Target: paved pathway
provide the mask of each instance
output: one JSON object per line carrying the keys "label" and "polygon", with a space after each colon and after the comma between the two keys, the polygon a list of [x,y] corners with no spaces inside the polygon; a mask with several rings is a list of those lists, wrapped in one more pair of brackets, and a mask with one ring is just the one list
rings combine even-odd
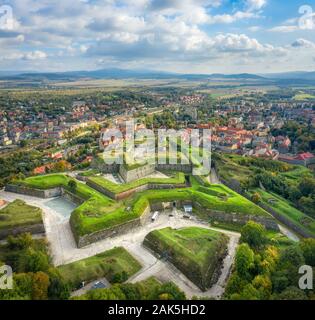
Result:
{"label": "paved pathway", "polygon": [[[130,232],[113,238],[108,238],[79,249],[76,245],[71,231],[68,219],[64,217],[52,208],[44,204],[52,199],[44,199],[2,191],[0,191],[0,198],[10,201],[17,199],[21,199],[32,205],[39,207],[44,211],[44,221],[47,238],[50,244],[53,262],[56,266],[66,264],[92,256],[118,246],[124,247],[141,263],[143,267],[137,275],[133,277],[130,281],[138,281],[146,278],[151,275],[155,275],[159,279],[167,281],[174,281],[178,286],[184,290],[188,297],[195,296],[209,296],[216,297],[221,295],[224,290],[224,286],[229,274],[230,269],[234,259],[235,250],[239,239],[239,234],[232,232],[208,227],[206,224],[196,220],[187,220],[182,218],[182,212],[176,212],[175,217],[170,217],[166,214],[160,214],[158,218],[154,223],[150,222],[146,225],[134,229]],[[142,242],[147,234],[156,229],[161,229],[167,227],[171,227],[176,229],[191,226],[201,227],[220,231],[228,235],[230,239],[229,248],[229,253],[224,262],[224,267],[220,278],[217,284],[206,293],[201,292],[198,288],[179,271],[171,265],[158,259],[142,246]]]}

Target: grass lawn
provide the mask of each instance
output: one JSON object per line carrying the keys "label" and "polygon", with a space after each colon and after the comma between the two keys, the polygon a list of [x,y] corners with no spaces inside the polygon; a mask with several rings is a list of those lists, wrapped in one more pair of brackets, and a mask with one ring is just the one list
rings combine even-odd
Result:
{"label": "grass lawn", "polygon": [[140,263],[122,247],[116,247],[97,255],[65,265],[58,267],[59,271],[72,288],[78,288],[83,281],[90,282],[105,277],[111,282],[117,282],[117,276],[125,272],[128,278],[141,269]]}
{"label": "grass lawn", "polygon": [[216,185],[214,184],[206,188],[200,188],[193,192],[193,196],[196,201],[204,207],[206,208],[224,212],[229,213],[237,213],[247,215],[255,215],[260,216],[271,217],[267,212],[256,205],[252,202],[235,192],[230,189],[224,185]]}
{"label": "grass lawn", "polygon": [[18,199],[7,205],[7,206],[0,210],[0,230],[6,230],[24,226],[28,226],[42,223],[42,210],[36,207],[28,205],[23,201]]}
{"label": "grass lawn", "polygon": [[299,94],[295,95],[293,99],[297,101],[311,100],[315,100],[315,96],[310,94],[304,93]]}
{"label": "grass lawn", "polygon": [[[260,189],[256,189],[251,192],[258,192],[262,198],[262,202],[270,207],[274,210],[279,214],[287,218],[293,223],[302,229],[311,234],[315,237],[315,220],[292,206],[290,202],[279,196],[273,193],[269,193]],[[269,199],[274,199],[274,202],[270,202]]]}
{"label": "grass lawn", "polygon": [[83,172],[80,172],[79,175],[83,177],[88,177],[93,176],[99,173],[99,171],[95,169],[91,169]]}
{"label": "grass lawn", "polygon": [[[246,183],[250,179],[254,177],[255,173],[255,169],[260,167],[255,165],[255,162],[251,164],[250,161],[257,161],[257,159],[249,158],[251,157],[245,158],[238,155],[224,155],[220,154],[220,156],[216,155],[212,157],[215,159],[217,171],[223,179],[228,181],[235,180],[241,183]],[[307,168],[302,166],[294,165],[284,164],[278,161],[273,161],[269,160],[270,163],[274,163],[274,166],[285,165],[287,170],[285,171],[273,172],[272,169],[268,170],[269,173],[276,174],[284,179],[289,183],[297,184],[302,181],[303,177],[313,177],[312,171]],[[249,161],[247,165],[244,164],[245,160]]]}
{"label": "grass lawn", "polygon": [[[136,200],[133,204],[133,210],[136,212],[143,211],[150,202],[167,202],[179,200],[190,200],[194,202],[197,202],[205,208],[228,213],[235,213],[247,215],[253,215],[271,217],[267,212],[245,198],[234,192],[224,185],[212,185],[202,190],[207,192],[200,192],[200,189],[189,188],[183,189],[161,190],[151,190],[140,193],[136,196]],[[223,194],[227,196],[226,198],[220,197],[217,196]]]}
{"label": "grass lawn", "polygon": [[271,241],[272,244],[281,250],[286,248],[289,246],[296,244],[297,243],[292,240],[291,240],[286,236],[281,233],[273,231],[268,230],[266,233],[267,238]]}
{"label": "grass lawn", "polygon": [[74,210],[71,216],[71,224],[72,224],[75,236],[82,235],[112,227],[136,218],[138,217],[132,212],[126,212],[123,203],[117,202],[114,201],[92,188],[76,180],[76,190],[71,190],[68,185],[69,181],[73,179],[63,174],[51,174],[53,175],[38,176],[26,178],[25,180],[21,180],[14,182],[17,184],[32,188],[43,189],[47,189],[59,186],[61,186],[85,200],[85,202]]}
{"label": "grass lawn", "polygon": [[145,178],[133,181],[129,183],[121,184],[116,184],[102,177],[90,177],[89,180],[94,183],[112,192],[117,194],[143,185],[151,183],[152,184],[185,184],[185,177],[184,173],[178,172],[179,173],[175,173],[173,177],[167,178]]}
{"label": "grass lawn", "polygon": [[194,227],[175,230],[176,229],[167,228],[153,231],[147,235],[144,241],[145,245],[163,257],[169,260],[200,288],[204,290],[210,286],[213,282],[213,277],[220,267],[221,261],[225,255],[228,241],[228,237],[225,235],[216,231]]}
{"label": "grass lawn", "polygon": [[[237,213],[249,215],[254,215],[267,216],[268,214],[262,209],[223,185],[212,185],[206,188],[199,190],[196,185],[192,188],[164,190],[150,190],[136,194],[124,201],[114,201],[106,196],[85,184],[71,178],[63,174],[53,174],[49,175],[30,177],[23,180],[16,181],[15,183],[32,188],[43,189],[47,189],[58,186],[61,186],[85,200],[85,202],[74,210],[71,215],[70,221],[74,235],[78,239],[79,236],[110,228],[135,219],[139,218],[150,203],[157,202],[168,202],[176,200],[188,200],[195,201],[207,208],[228,213]],[[76,181],[76,190],[71,190],[67,184],[72,180]],[[178,173],[175,178],[166,179],[166,180],[179,179],[178,181],[185,178],[183,173]],[[227,196],[224,198],[217,196],[223,194]]]}

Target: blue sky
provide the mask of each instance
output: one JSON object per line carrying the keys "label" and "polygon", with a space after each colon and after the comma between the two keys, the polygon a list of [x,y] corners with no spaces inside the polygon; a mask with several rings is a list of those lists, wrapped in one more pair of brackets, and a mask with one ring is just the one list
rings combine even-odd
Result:
{"label": "blue sky", "polygon": [[315,15],[315,4],[297,0],[236,0],[232,1],[224,0],[64,0],[0,0],[0,70],[54,71],[89,70],[107,68],[150,69],[190,73],[213,73],[217,72],[230,73],[250,72],[255,73],[278,72],[301,70],[315,70]]}

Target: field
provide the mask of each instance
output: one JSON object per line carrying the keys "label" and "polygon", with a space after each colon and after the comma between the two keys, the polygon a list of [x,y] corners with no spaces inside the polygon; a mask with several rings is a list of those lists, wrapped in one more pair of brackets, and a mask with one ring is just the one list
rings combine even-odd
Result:
{"label": "field", "polygon": [[[299,227],[303,230],[311,234],[315,237],[315,220],[305,214],[297,209],[290,205],[289,201],[284,199],[281,197],[273,193],[269,193],[260,189],[256,189],[252,192],[257,192],[261,195],[263,203],[267,205],[277,212],[278,214],[283,216],[290,220],[291,222]],[[272,203],[269,199],[273,199]]]}
{"label": "field", "polygon": [[169,228],[158,230],[154,230],[145,237],[144,244],[163,258],[167,259],[171,262],[199,287],[204,290],[210,287],[218,276],[222,260],[226,253],[227,244],[228,240],[227,236],[215,231],[193,227],[176,230]]}
{"label": "field", "polygon": [[0,210],[0,230],[5,230],[17,228],[19,227],[40,224],[42,223],[42,213],[41,209],[33,206],[27,205],[24,201],[20,200],[16,200],[9,204],[4,208]]}
{"label": "field", "polygon": [[58,267],[61,274],[70,285],[73,288],[78,288],[82,282],[89,282],[106,277],[109,282],[121,282],[126,280],[123,275],[124,273],[126,278],[130,277],[141,269],[141,264],[122,247],[117,247],[94,256],[65,265]]}
{"label": "field", "polygon": [[313,100],[315,100],[315,96],[311,94],[304,93],[300,93],[300,94],[295,95],[293,99],[297,101]]}

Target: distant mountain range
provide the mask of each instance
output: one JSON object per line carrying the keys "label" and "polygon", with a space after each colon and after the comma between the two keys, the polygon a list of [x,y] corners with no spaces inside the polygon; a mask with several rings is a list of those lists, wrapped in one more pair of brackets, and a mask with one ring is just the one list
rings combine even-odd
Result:
{"label": "distant mountain range", "polygon": [[168,72],[145,70],[131,70],[112,68],[110,69],[106,69],[90,71],[51,72],[28,72],[6,71],[0,71],[0,80],[23,80],[46,81],[78,80],[83,78],[88,79],[125,79],[129,78],[146,79],[174,79],[201,80],[208,80],[235,81],[240,80],[244,81],[275,82],[289,82],[295,81],[299,82],[304,81],[311,82],[315,81],[315,72],[295,72],[266,74],[251,74],[247,73],[235,74],[184,74]]}

